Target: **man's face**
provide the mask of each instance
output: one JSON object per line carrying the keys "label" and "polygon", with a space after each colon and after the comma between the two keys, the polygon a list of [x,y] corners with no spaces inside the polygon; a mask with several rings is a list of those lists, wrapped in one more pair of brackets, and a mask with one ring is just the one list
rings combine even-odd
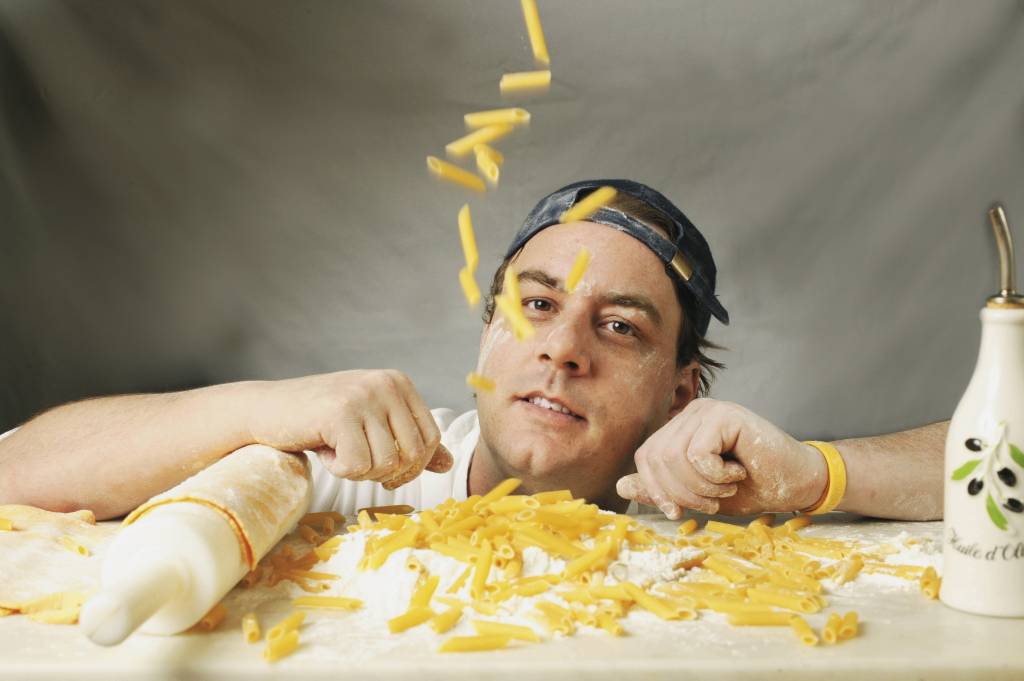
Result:
{"label": "man's face", "polygon": [[[599,503],[613,493],[616,478],[632,471],[633,455],[641,443],[695,395],[697,376],[694,363],[680,371],[676,365],[676,349],[682,314],[673,286],[660,259],[638,240],[613,228],[587,221],[548,227],[532,238],[512,263],[519,276],[524,313],[537,332],[529,341],[515,341],[506,320],[497,312],[482,334],[478,371],[496,381],[496,391],[479,393],[477,400],[481,431],[481,454],[488,456],[500,475],[518,477],[524,480],[524,491],[565,488]],[[565,279],[582,247],[591,253],[590,265],[573,294],[564,292]]]}

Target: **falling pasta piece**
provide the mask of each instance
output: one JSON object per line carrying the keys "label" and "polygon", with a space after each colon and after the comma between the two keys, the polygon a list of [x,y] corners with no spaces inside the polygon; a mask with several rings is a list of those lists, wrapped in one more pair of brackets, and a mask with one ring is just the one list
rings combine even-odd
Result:
{"label": "falling pasta piece", "polygon": [[5,518],[0,518],[0,531],[13,531],[13,523],[9,519]]}
{"label": "falling pasta piece", "polygon": [[498,308],[511,327],[514,334],[517,340],[527,340],[535,335],[535,330],[532,325],[525,317],[522,312],[521,306],[517,306],[510,302],[509,298],[502,294],[498,294],[495,298],[495,302]]}
{"label": "falling pasta piece", "polygon": [[545,66],[550,65],[550,57],[541,24],[536,0],[521,0],[522,9],[534,57],[537,62]]}
{"label": "falling pasta piece", "polygon": [[507,266],[504,274],[503,289],[507,297],[517,308],[521,306],[522,301],[518,275],[513,266]]}
{"label": "falling pasta piece", "polygon": [[486,192],[486,186],[483,180],[478,176],[460,167],[433,156],[428,156],[427,161],[428,169],[437,177],[480,193]]}
{"label": "falling pasta piece", "polygon": [[479,288],[476,283],[472,273],[466,267],[460,268],[459,277],[460,283],[467,301],[470,307],[474,307],[479,303],[481,296]]}
{"label": "falling pasta piece", "polygon": [[445,148],[448,154],[457,158],[462,158],[469,154],[476,145],[489,143],[504,138],[513,131],[514,127],[509,124],[495,124],[480,128],[466,135],[447,144]]}
{"label": "falling pasta piece", "polygon": [[491,379],[487,377],[471,371],[467,376],[466,383],[470,386],[486,392],[490,392],[496,389],[496,383]]}
{"label": "falling pasta piece", "polygon": [[471,219],[470,208],[468,204],[464,204],[458,214],[458,223],[460,238],[465,260],[468,269],[472,274],[476,271],[478,264],[478,253]]}
{"label": "falling pasta piece", "polygon": [[499,87],[502,94],[539,92],[545,91],[550,87],[551,79],[551,74],[550,70],[507,73],[502,76]]}
{"label": "falling pasta piece", "polygon": [[594,191],[563,213],[560,218],[560,222],[564,224],[579,221],[585,220],[595,212],[609,203],[616,197],[617,191],[611,187],[605,186]]}
{"label": "falling pasta piece", "polygon": [[476,150],[475,157],[478,170],[492,187],[496,187],[498,183],[500,175],[500,169],[498,164],[494,162],[493,157],[479,150],[483,148],[490,148],[485,145],[477,145],[474,149]]}
{"label": "falling pasta piece", "polygon": [[522,108],[504,108],[498,109],[468,113],[464,115],[465,124],[469,127],[474,129],[492,125],[501,124],[520,125],[529,123],[531,116],[529,112]]}
{"label": "falling pasta piece", "polygon": [[570,294],[572,294],[581,280],[586,270],[589,263],[590,257],[589,251],[584,246],[578,254],[566,280],[566,291]]}
{"label": "falling pasta piece", "polygon": [[483,154],[494,163],[500,167],[504,162],[504,156],[501,152],[486,144],[479,144],[474,147],[474,153],[478,155]]}

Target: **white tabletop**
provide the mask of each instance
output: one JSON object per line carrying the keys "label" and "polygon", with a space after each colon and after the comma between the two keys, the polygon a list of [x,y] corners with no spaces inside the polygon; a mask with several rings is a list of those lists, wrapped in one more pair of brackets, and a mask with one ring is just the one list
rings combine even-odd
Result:
{"label": "white tabletop", "polygon": [[[713,613],[693,621],[663,622],[645,614],[623,620],[629,635],[617,639],[602,632],[581,631],[575,635],[499,651],[465,654],[441,654],[434,652],[441,638],[423,626],[397,636],[358,625],[360,613],[310,613],[302,630],[300,648],[291,656],[269,666],[261,657],[262,644],[245,644],[238,627],[241,613],[254,609],[266,623],[276,621],[291,609],[279,591],[262,588],[233,590],[224,601],[231,614],[216,632],[165,637],[135,635],[120,646],[108,649],[93,645],[72,626],[42,625],[19,616],[0,618],[0,678],[174,678],[417,679],[522,679],[544,677],[602,679],[642,678],[757,679],[961,679],[1024,679],[1024,621],[982,617],[959,612],[924,598],[914,583],[874,579],[851,584],[829,595],[830,609],[857,610],[863,623],[860,637],[832,646],[803,647],[788,628],[731,627]],[[885,542],[920,536],[940,547],[942,524],[881,522],[839,517],[810,529],[815,535]],[[642,519],[669,534],[677,525],[647,515]]]}

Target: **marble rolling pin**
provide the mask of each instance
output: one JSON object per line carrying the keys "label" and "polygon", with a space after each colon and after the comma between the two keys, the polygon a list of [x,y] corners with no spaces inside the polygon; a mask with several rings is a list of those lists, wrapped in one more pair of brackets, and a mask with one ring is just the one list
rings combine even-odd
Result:
{"label": "marble rolling pin", "polygon": [[124,526],[107,551],[101,571],[101,589],[82,606],[79,628],[96,644],[117,645],[137,629],[146,633],[173,634],[186,630],[204,616],[307,512],[311,496],[310,475],[306,456],[289,454],[261,445],[249,445],[229,455],[171,489],[147,501],[125,518]]}

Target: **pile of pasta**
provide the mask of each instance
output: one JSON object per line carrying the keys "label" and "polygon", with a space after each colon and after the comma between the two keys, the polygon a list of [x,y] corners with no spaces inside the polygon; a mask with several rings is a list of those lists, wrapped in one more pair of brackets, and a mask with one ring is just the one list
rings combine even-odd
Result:
{"label": "pile of pasta", "polygon": [[[483,651],[542,641],[544,637],[571,636],[581,627],[592,627],[619,637],[627,632],[622,619],[637,608],[666,621],[695,620],[707,612],[722,613],[731,625],[787,627],[805,645],[834,644],[858,635],[859,623],[857,612],[832,612],[819,632],[804,617],[827,609],[826,586],[837,587],[855,580],[861,573],[881,573],[917,582],[928,599],[937,597],[939,578],[932,567],[889,564],[885,558],[898,548],[800,535],[811,519],[800,515],[774,527],[771,516],[762,516],[744,526],[709,520],[699,532],[696,520],[683,521],[674,537],[662,535],[629,516],[605,512],[564,490],[527,495],[512,494],[521,482],[510,478],[485,495],[458,502],[452,499],[414,515],[397,514],[394,508],[362,509],[348,531],[365,533],[366,541],[357,570],[372,571],[390,565],[416,574],[416,586],[405,609],[386,621],[392,635],[424,625],[443,635],[467,618],[476,635],[447,637],[438,652]],[[343,533],[328,537],[309,528],[300,531],[310,544],[307,553],[280,552],[269,557],[263,576],[270,584],[287,578],[312,594],[293,599],[294,611],[268,632],[264,656],[271,662],[296,650],[306,609],[352,611],[365,608],[362,599],[315,594],[336,580],[352,577],[310,569],[348,547]],[[671,580],[630,581],[627,566],[618,558],[628,552],[670,552],[689,548]],[[431,572],[415,555],[425,550],[463,563],[461,574],[442,589],[441,576]],[[536,627],[500,621],[514,598],[529,598]],[[542,550],[559,570],[548,574],[522,575],[525,551]],[[246,640],[261,640],[254,613],[242,617]],[[304,519],[304,527],[324,520],[322,514]]]}

